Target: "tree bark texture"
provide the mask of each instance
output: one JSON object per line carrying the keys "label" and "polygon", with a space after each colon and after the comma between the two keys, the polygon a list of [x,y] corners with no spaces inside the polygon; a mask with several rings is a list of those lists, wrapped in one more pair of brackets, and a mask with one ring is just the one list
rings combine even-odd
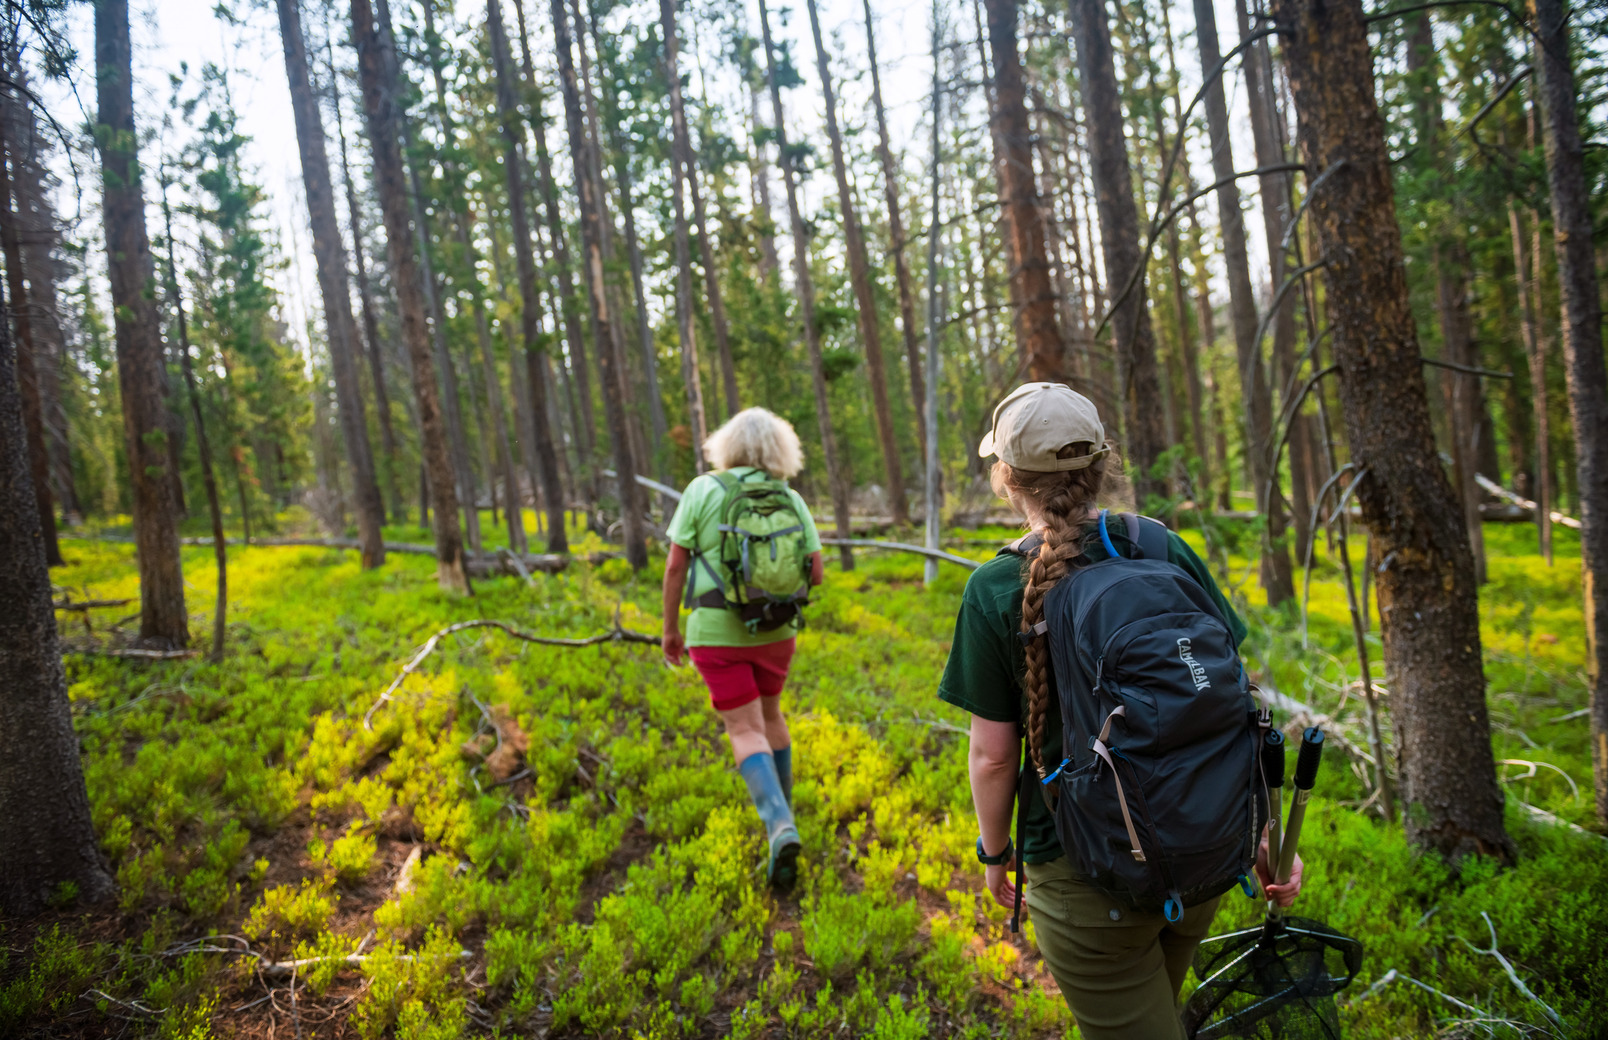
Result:
{"label": "tree bark texture", "polygon": [[691,252],[684,187],[695,176],[681,93],[679,66],[679,38],[677,30],[675,0],[659,0],[660,22],[665,41],[664,57],[672,120],[672,204],[674,261],[676,266],[676,286],[675,309],[695,467],[699,474],[708,468],[703,446],[708,435],[707,410],[703,395],[695,325]]}
{"label": "tree bark texture", "polygon": [[339,229],[322,118],[312,87],[298,0],[278,0],[278,15],[313,242],[318,281],[324,308],[327,342],[334,379],[339,417],[348,463],[351,468],[361,550],[361,566],[367,570],[382,565],[385,556],[383,540],[384,507],[376,477],[356,357],[358,333],[352,312],[346,253]]}
{"label": "tree bark texture", "polygon": [[24,285],[25,273],[18,223],[21,203],[13,210],[13,200],[17,198],[15,174],[19,156],[26,147],[15,138],[11,121],[0,115],[0,248],[4,254],[11,321],[13,329],[32,483],[36,498],[47,565],[57,566],[63,563],[58,544],[51,481],[50,445],[45,430],[45,413],[40,372],[54,362],[40,351],[35,341],[33,318],[36,309]]}
{"label": "tree bark texture", "polygon": [[133,106],[132,60],[127,0],[99,0],[95,5],[95,52],[98,114],[95,134],[102,165],[103,215],[114,318],[120,393],[133,503],[133,516],[141,591],[140,642],[151,649],[184,649],[188,644],[188,630],[168,445],[170,433],[165,395],[164,350],[152,286],[154,267],[146,225]]}
{"label": "tree bark texture", "polygon": [[1323,262],[1340,398],[1353,462],[1362,478],[1356,494],[1373,541],[1385,663],[1392,698],[1408,838],[1416,844],[1451,857],[1475,852],[1510,860],[1514,849],[1503,827],[1503,799],[1492,755],[1481,652],[1477,591],[1459,503],[1437,455],[1407,282],[1382,119],[1376,104],[1370,53],[1360,0],[1275,0],[1272,13],[1279,27],[1297,113],[1302,157],[1314,179],[1341,163],[1309,200],[1315,250]]}
{"label": "tree bark texture", "polygon": [[389,42],[377,27],[369,0],[351,0],[352,30],[358,53],[358,69],[374,160],[374,180],[384,216],[389,262],[396,291],[402,338],[409,356],[420,427],[421,448],[435,512],[435,537],[439,583],[444,590],[466,593],[470,591],[458,518],[458,502],[424,307],[423,288],[417,263],[406,179],[399,142],[396,80],[386,56]]}
{"label": "tree bark texture", "polygon": [[15,352],[9,329],[0,321],[0,587],[7,591],[0,601],[0,703],[0,912],[16,920],[29,917],[44,909],[70,883],[84,902],[96,902],[112,895],[115,886],[98,849],[68,699],[36,496],[33,491]]}
{"label": "tree bark texture", "polygon": [[[908,369],[912,404],[924,414],[926,394],[921,351],[919,344],[915,313],[915,301],[909,265],[905,252],[907,242],[900,199],[898,176],[891,146],[888,124],[883,99],[870,0],[863,0],[868,58],[872,89],[872,97],[878,132],[877,156],[880,165],[889,223],[889,251],[893,261],[899,301],[900,319]],[[925,422],[917,422],[920,457],[926,459],[927,430]]]}
{"label": "tree bark texture", "polygon": [[504,162],[521,305],[521,335],[526,356],[527,378],[536,419],[533,424],[542,495],[547,511],[548,552],[559,553],[568,552],[564,497],[560,483],[556,449],[547,417],[551,390],[547,384],[546,371],[537,355],[541,354],[536,270],[531,231],[525,203],[524,165],[521,147],[523,135],[513,88],[514,79],[500,0],[487,0],[488,22],[496,81],[500,123],[504,141]]}
{"label": "tree bark texture", "polygon": [[[828,487],[833,503],[834,519],[838,538],[852,538],[848,483],[838,452],[832,421],[816,314],[814,289],[809,264],[809,234],[800,209],[795,158],[790,152],[777,72],[777,58],[770,28],[767,3],[760,0],[759,8],[766,63],[767,86],[771,97],[774,130],[787,198],[793,244],[793,261],[795,280],[811,368],[817,418]],[[840,561],[844,570],[853,570],[854,564],[851,547],[840,546]]]}
{"label": "tree bark texture", "polygon": [[995,170],[1011,246],[1011,280],[1015,299],[1014,330],[1030,379],[1059,382],[1066,378],[1066,349],[1056,312],[1056,303],[1046,245],[1044,216],[1040,207],[1032,154],[1032,135],[1026,108],[1026,93],[1018,46],[1017,23],[1017,0],[984,0],[992,61],[993,85],[990,125],[997,148]]}
{"label": "tree bark texture", "polygon": [[1561,326],[1570,408],[1576,443],[1576,472],[1581,515],[1591,695],[1591,737],[1598,820],[1608,824],[1608,378],[1603,355],[1601,300],[1592,241],[1592,211],[1584,171],[1584,154],[1576,108],[1576,85],[1569,54],[1567,19],[1562,0],[1533,0],[1538,32],[1539,84],[1546,117],[1544,135],[1561,300]]}
{"label": "tree bark texture", "polygon": [[[1246,447],[1259,508],[1264,514],[1260,577],[1270,605],[1275,606],[1295,596],[1287,546],[1283,539],[1285,524],[1276,470],[1270,467],[1274,420],[1269,382],[1258,335],[1257,307],[1250,277],[1246,235],[1239,189],[1232,179],[1235,169],[1230,143],[1226,95],[1220,76],[1207,85],[1205,100],[1214,179],[1223,183],[1216,192],[1230,296],[1230,315],[1246,412]],[[1212,0],[1194,0],[1198,47],[1203,68],[1213,69],[1221,59]]]}
{"label": "tree bark texture", "polygon": [[593,154],[595,145],[586,128],[574,61],[571,52],[573,38],[563,0],[550,0],[560,81],[581,217],[584,264],[606,421],[610,427],[626,556],[634,571],[648,565],[641,511],[641,492],[635,478],[637,473],[624,405],[623,365],[614,340],[605,269],[603,201],[599,194]]}
{"label": "tree bark texture", "polygon": [[[1118,379],[1118,399],[1123,402],[1122,426],[1128,442],[1124,452],[1131,466],[1137,501],[1142,509],[1148,498],[1166,496],[1166,480],[1153,472],[1165,447],[1161,411],[1155,404],[1162,399],[1154,336],[1146,301],[1139,224],[1104,0],[1069,0],[1077,50],[1092,176],[1095,190],[1108,290],[1115,296],[1134,278],[1133,284],[1112,316]],[[995,46],[995,62],[998,69],[999,47]]]}
{"label": "tree bark texture", "polygon": [[900,451],[893,421],[874,289],[863,231],[858,218],[846,164],[828,58],[821,32],[816,0],[806,0],[824,99],[824,111],[829,137],[859,327],[866,358],[876,424],[883,453],[889,506],[894,524],[903,526],[910,521]]}
{"label": "tree bark texture", "polygon": [[682,93],[677,83],[672,95],[674,108],[682,113],[679,119],[673,118],[673,126],[679,127],[687,190],[691,202],[707,297],[725,398],[725,411],[728,418],[740,411],[740,398],[723,292],[719,279],[720,270],[714,251],[714,244],[708,230],[706,206],[698,175],[698,163],[690,142],[690,134],[682,105]]}

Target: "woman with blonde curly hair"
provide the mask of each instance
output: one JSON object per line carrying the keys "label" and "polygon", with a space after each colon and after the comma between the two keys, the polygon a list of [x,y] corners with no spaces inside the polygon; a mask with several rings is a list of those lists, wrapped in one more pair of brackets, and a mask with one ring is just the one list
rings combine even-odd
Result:
{"label": "woman with blonde curly hair", "polygon": [[[792,424],[762,407],[741,411],[706,439],[703,448],[712,470],[689,483],[666,532],[671,545],[663,583],[663,654],[668,664],[679,665],[684,649],[709,688],[712,705],[720,716],[736,762],[768,833],[770,883],[782,891],[793,887],[801,844],[791,811],[793,768],[790,734],[779,703],[795,648],[795,636],[799,622],[796,610],[782,612],[782,621],[744,616],[730,601],[731,568],[722,553],[734,531],[728,516],[736,496],[751,496],[784,520],[764,531],[759,550],[773,561],[790,554],[797,558],[796,583],[804,590],[820,584],[823,574],[820,539],[806,504],[785,482],[803,467],[802,449]],[[693,606],[684,636],[680,627],[681,605]]]}
{"label": "woman with blonde curly hair", "polygon": [[[1062,714],[1054,692],[1048,639],[1039,636],[1047,593],[1076,567],[1118,556],[1134,558],[1142,554],[1120,524],[1098,525],[1097,501],[1121,475],[1093,403],[1061,383],[1029,383],[1017,389],[999,405],[978,455],[999,457],[991,472],[993,490],[1025,517],[1030,532],[973,573],[965,588],[939,697],[971,713],[969,773],[980,833],[976,848],[990,893],[1005,907],[1016,905],[1017,891],[1008,874],[1021,858],[1038,945],[1086,1040],[1142,1040],[1184,1037],[1175,1002],[1195,948],[1210,926],[1218,900],[1211,897],[1174,915],[1136,911],[1115,899],[1071,867],[1039,782],[1062,757]],[[1223,597],[1202,561],[1174,532],[1166,531],[1166,559],[1201,587],[1225,621],[1235,648],[1247,634],[1243,623]],[[1301,886],[1299,861],[1288,885],[1271,883],[1264,844],[1255,864],[1268,897],[1287,906]],[[1018,769],[1025,734],[1033,768]],[[1018,849],[1010,838],[1013,815],[1018,817]]]}

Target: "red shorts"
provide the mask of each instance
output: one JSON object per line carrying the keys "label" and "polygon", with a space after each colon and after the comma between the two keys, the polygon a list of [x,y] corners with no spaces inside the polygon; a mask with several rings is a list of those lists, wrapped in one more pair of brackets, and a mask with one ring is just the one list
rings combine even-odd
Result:
{"label": "red shorts", "polygon": [[748,704],[762,696],[778,696],[782,691],[795,649],[795,639],[790,638],[764,645],[744,647],[705,646],[688,648],[690,659],[708,686],[713,707],[718,711],[730,711]]}

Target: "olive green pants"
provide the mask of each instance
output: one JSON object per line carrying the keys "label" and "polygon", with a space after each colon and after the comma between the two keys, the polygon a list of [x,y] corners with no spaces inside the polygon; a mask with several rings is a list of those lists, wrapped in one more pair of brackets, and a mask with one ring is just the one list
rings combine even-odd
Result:
{"label": "olive green pants", "polygon": [[1087,882],[1077,879],[1064,856],[1046,864],[1026,864],[1028,886],[1025,893],[1041,953],[1075,1017],[1084,1040],[1184,1040],[1177,1007],[1178,996],[1196,947],[1208,931],[1219,901],[1215,898],[1186,910],[1179,922],[1169,923],[1162,914],[1137,913],[1120,906]]}

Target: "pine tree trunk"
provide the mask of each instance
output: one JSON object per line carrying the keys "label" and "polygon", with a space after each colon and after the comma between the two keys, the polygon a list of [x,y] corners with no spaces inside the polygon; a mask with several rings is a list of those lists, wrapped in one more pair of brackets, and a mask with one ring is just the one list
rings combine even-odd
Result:
{"label": "pine tree trunk", "polygon": [[1591,695],[1591,735],[1598,820],[1608,826],[1608,377],[1603,356],[1601,299],[1592,242],[1593,230],[1591,204],[1584,173],[1584,155],[1576,109],[1576,83],[1570,60],[1567,18],[1561,0],[1535,0],[1539,85],[1546,117],[1544,136],[1560,288],[1562,336],[1571,416],[1576,440],[1576,477],[1583,528],[1582,541]]}
{"label": "pine tree trunk", "polygon": [[192,364],[187,319],[177,273],[171,208],[166,193],[167,183],[164,179],[161,199],[165,225],[167,254],[166,289],[176,319],[180,360],[192,421],[196,429],[197,451],[211,523],[217,579],[213,619],[213,640],[210,658],[215,663],[223,661],[227,622],[227,543],[222,516],[221,500],[213,467],[212,455],[197,383]]}
{"label": "pine tree trunk", "polygon": [[58,545],[51,482],[50,448],[45,431],[43,396],[40,386],[39,370],[51,364],[49,357],[42,357],[34,338],[32,316],[35,309],[24,287],[24,270],[18,225],[19,215],[12,207],[16,195],[12,173],[25,146],[16,139],[10,121],[0,116],[0,244],[5,260],[7,289],[11,303],[10,319],[15,332],[14,344],[28,448],[32,484],[37,502],[42,543],[48,567],[64,564]]}
{"label": "pine tree trunk", "polygon": [[674,259],[676,266],[676,318],[682,361],[682,376],[688,404],[689,423],[696,471],[701,474],[708,468],[703,446],[708,434],[706,405],[703,396],[694,317],[692,266],[684,187],[693,174],[681,93],[678,59],[679,41],[676,25],[674,0],[660,0],[660,22],[665,41],[665,68],[672,115],[672,204]]}
{"label": "pine tree trunk", "polygon": [[[1273,81],[1274,72],[1266,40],[1260,40],[1242,57],[1257,166],[1273,167],[1286,162],[1285,133]],[[1260,175],[1258,180],[1265,242],[1270,261],[1270,292],[1277,292],[1287,278],[1288,262],[1281,242],[1291,217],[1290,173],[1279,172]],[[1304,411],[1293,419],[1289,457],[1291,477],[1291,521],[1296,533],[1295,557],[1304,559],[1310,537],[1311,497],[1305,493],[1310,481],[1307,446],[1308,432]],[[1282,394],[1289,389],[1295,374],[1296,300],[1293,292],[1284,296],[1272,320],[1273,346],[1273,387],[1281,392],[1276,398],[1270,394],[1270,415],[1274,399],[1283,406]],[[1236,0],[1237,27],[1242,40],[1252,33],[1245,0]]]}
{"label": "pine tree trunk", "polygon": [[1274,7],[1299,121],[1302,158],[1313,179],[1332,170],[1309,200],[1315,254],[1325,259],[1324,278],[1341,405],[1354,464],[1362,477],[1356,493],[1381,566],[1376,571],[1385,664],[1393,707],[1408,839],[1449,857],[1477,853],[1510,860],[1514,849],[1503,827],[1503,799],[1492,757],[1474,572],[1458,501],[1437,456],[1408,289],[1382,120],[1375,99],[1372,59],[1360,0],[1275,0]]}
{"label": "pine tree trunk", "polygon": [[70,709],[35,493],[32,488],[15,351],[8,328],[0,321],[0,584],[7,592],[0,600],[0,719],[0,845],[0,913],[17,922],[45,909],[67,884],[75,886],[79,900],[92,904],[113,895],[114,884],[98,849]]}
{"label": "pine tree trunk", "polygon": [[175,506],[171,489],[168,412],[164,391],[164,354],[156,305],[149,291],[154,269],[146,225],[134,120],[132,63],[127,0],[99,0],[95,5],[95,52],[98,114],[95,136],[102,163],[103,202],[102,207],[115,327],[120,393],[133,503],[133,514],[141,590],[140,642],[153,649],[181,649],[189,644]]}
{"label": "pine tree trunk", "polygon": [[[345,196],[353,245],[353,258],[362,318],[363,345],[375,394],[375,406],[381,434],[382,461],[379,467],[388,499],[393,523],[406,523],[406,512],[400,488],[398,448],[392,421],[389,391],[386,383],[376,308],[367,266],[363,220],[352,174],[342,115],[340,86],[331,55],[329,61],[331,102],[335,113]],[[428,525],[421,512],[421,527]]]}
{"label": "pine tree trunk", "polygon": [[[1485,582],[1484,538],[1480,515],[1481,492],[1476,481],[1476,451],[1479,433],[1479,377],[1446,369],[1438,374],[1442,386],[1454,485],[1460,494],[1478,585]],[[1472,323],[1468,311],[1468,254],[1465,244],[1434,229],[1435,240],[1431,244],[1431,259],[1436,281],[1436,307],[1439,318],[1444,360],[1455,365],[1473,366],[1475,358]],[[1407,68],[1413,84],[1414,112],[1418,144],[1434,161],[1445,162],[1444,129],[1432,24],[1428,12],[1408,17],[1412,26],[1406,46]]]}
{"label": "pine tree trunk", "polygon": [[396,77],[386,53],[390,42],[376,22],[369,0],[351,0],[352,33],[358,52],[359,76],[374,158],[374,182],[384,216],[391,275],[396,290],[402,338],[408,352],[419,418],[421,449],[435,512],[435,538],[439,583],[444,590],[466,593],[470,591],[458,518],[458,503],[424,305],[424,290],[418,266],[405,171],[399,143]]}
{"label": "pine tree trunk", "polygon": [[563,491],[560,484],[557,451],[547,419],[550,392],[545,368],[540,362],[540,340],[537,279],[530,224],[526,213],[522,132],[513,85],[514,79],[500,0],[487,0],[488,24],[495,75],[500,123],[504,141],[504,164],[521,302],[521,329],[529,389],[536,418],[535,427],[536,452],[542,495],[547,510],[548,552],[563,553],[568,551]]}
{"label": "pine tree trunk", "polygon": [[[1114,297],[1133,281],[1112,317],[1116,348],[1118,396],[1123,403],[1123,424],[1127,442],[1125,448],[1140,509],[1150,497],[1166,497],[1166,479],[1153,471],[1165,447],[1159,408],[1160,390],[1154,335],[1146,303],[1146,288],[1142,270],[1138,218],[1104,0],[1070,0],[1087,126],[1092,178],[1095,190],[1108,290]],[[995,44],[995,62],[999,64],[999,46]]]}
{"label": "pine tree trunk", "polygon": [[866,356],[876,422],[883,454],[888,499],[893,523],[902,526],[909,520],[900,450],[893,422],[874,289],[863,231],[856,212],[844,154],[828,60],[820,29],[816,0],[806,0],[824,98],[824,110],[830,142],[842,220],[861,337]]}
{"label": "pine tree trunk", "polygon": [[550,0],[561,91],[563,96],[575,181],[579,196],[585,272],[606,419],[611,432],[625,553],[633,570],[641,570],[648,562],[642,521],[641,496],[624,407],[623,362],[616,352],[604,265],[605,261],[603,204],[595,171],[594,143],[587,133],[575,66],[571,51],[573,39],[563,0]]}
{"label": "pine tree trunk", "polygon": [[574,279],[574,268],[565,235],[546,139],[546,123],[538,104],[532,120],[537,152],[537,167],[548,232],[551,265],[557,278],[570,369],[574,380],[576,401],[572,401],[570,411],[576,434],[576,446],[579,457],[579,482],[585,488],[589,500],[595,500],[594,484],[596,441],[596,428],[589,360],[585,344],[584,324]]}
{"label": "pine tree trunk", "polygon": [[751,83],[748,87],[750,102],[750,130],[755,142],[752,169],[758,213],[755,219],[755,229],[760,245],[759,270],[761,282],[768,284],[779,272],[779,258],[775,243],[775,226],[770,195],[770,164],[767,159],[765,145],[759,141],[759,135],[764,126],[761,119],[760,90]]}
{"label": "pine tree trunk", "polygon": [[990,125],[997,147],[995,172],[1011,245],[1013,299],[1015,303],[1014,327],[1018,347],[1031,379],[1058,381],[1066,379],[1066,350],[1056,313],[1056,301],[1048,262],[1043,214],[1040,208],[1032,154],[1032,137],[1027,115],[1024,84],[1017,37],[1017,0],[985,0],[993,74]]}
{"label": "pine tree trunk", "polygon": [[[50,198],[45,160],[51,144],[40,131],[30,100],[20,90],[0,93],[7,140],[27,142],[13,161],[12,174],[17,203],[22,265],[27,274],[29,303],[34,317],[35,371],[41,410],[41,422],[49,460],[51,492],[63,516],[72,524],[81,519],[82,511],[74,483],[68,423],[61,390],[61,374],[68,355],[56,288],[57,262],[54,254],[60,243],[60,233]],[[8,76],[21,87],[28,78],[15,51],[7,55]]]}
{"label": "pine tree trunk", "polygon": [[[790,152],[777,72],[778,63],[771,34],[766,0],[760,0],[759,6],[768,88],[771,97],[774,129],[787,198],[793,244],[795,284],[811,366],[816,412],[828,487],[832,499],[837,538],[853,538],[849,500],[849,485],[838,450],[833,428],[815,307],[814,289],[809,264],[808,233],[800,208],[794,156]],[[854,570],[852,549],[843,545],[840,549],[840,562],[845,571]]]}
{"label": "pine tree trunk", "polygon": [[1523,229],[1517,207],[1509,204],[1509,219],[1515,265],[1515,282],[1518,294],[1522,333],[1531,391],[1531,410],[1534,427],[1533,456],[1526,470],[1533,478],[1526,492],[1537,504],[1536,518],[1540,551],[1550,567],[1553,559],[1550,516],[1551,504],[1550,482],[1547,478],[1550,434],[1546,390],[1546,372],[1544,344],[1538,326],[1538,285],[1529,278],[1531,268],[1525,258]]}
{"label": "pine tree trunk", "polygon": [[[1269,465],[1274,421],[1268,376],[1257,334],[1258,319],[1251,280],[1240,192],[1231,179],[1216,190],[1230,296],[1230,313],[1246,415],[1246,449],[1259,510],[1264,512],[1261,578],[1270,605],[1275,606],[1293,597],[1294,589],[1288,550],[1283,538],[1285,523],[1277,474]],[[1207,86],[1205,104],[1214,178],[1220,182],[1235,175],[1225,93],[1220,76]],[[1202,68],[1213,69],[1221,59],[1212,0],[1195,0],[1194,7]]]}
{"label": "pine tree trunk", "polygon": [[[705,293],[709,303],[711,323],[715,337],[717,356],[720,368],[728,418],[740,410],[740,397],[723,293],[719,280],[720,267],[717,261],[708,229],[706,206],[699,181],[697,161],[686,163],[688,192],[692,204],[694,223],[700,251],[700,261],[704,271]],[[689,144],[688,155],[692,154]]]}
{"label": "pine tree trunk", "polygon": [[[471,218],[467,212],[467,200],[460,195],[448,201],[453,233],[467,277],[482,372],[483,388],[491,423],[491,438],[496,461],[496,473],[503,480],[504,494],[502,499],[511,549],[524,553],[528,546],[524,528],[521,498],[510,429],[485,308],[484,289],[478,277],[480,253],[471,233]],[[450,186],[464,183],[455,161],[450,158],[456,131],[448,107],[439,37],[434,23],[434,0],[425,0],[424,7],[427,51],[436,93],[435,108],[443,141],[447,142],[441,159],[445,179]],[[490,466],[486,466],[487,480],[492,492],[494,511],[496,507],[496,479]],[[483,430],[481,453],[486,454]]]}
{"label": "pine tree trunk", "polygon": [[319,284],[325,315],[326,335],[347,459],[351,468],[359,534],[361,566],[366,570],[382,565],[385,555],[383,539],[384,507],[375,473],[356,357],[357,328],[352,314],[346,255],[336,211],[321,113],[311,83],[298,0],[277,0],[287,78],[295,123]]}

